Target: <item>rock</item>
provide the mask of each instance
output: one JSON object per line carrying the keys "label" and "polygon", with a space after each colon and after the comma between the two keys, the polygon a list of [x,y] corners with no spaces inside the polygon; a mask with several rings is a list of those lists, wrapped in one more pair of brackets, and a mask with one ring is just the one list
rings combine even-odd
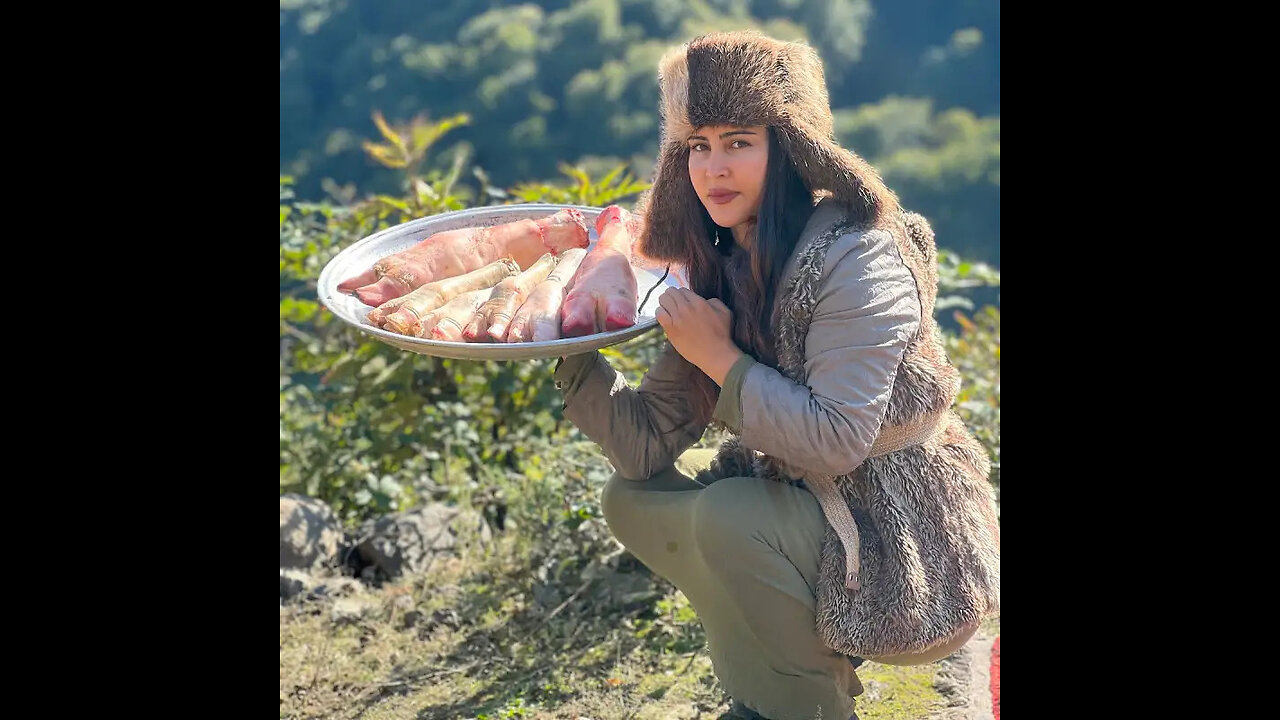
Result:
{"label": "rock", "polygon": [[357,547],[357,552],[365,565],[376,568],[379,576],[388,579],[422,571],[435,553],[453,550],[461,533],[473,534],[486,544],[491,538],[491,532],[480,514],[472,510],[464,510],[438,502],[424,507],[401,513],[390,514],[367,522],[360,528],[359,537],[365,538]]}
{"label": "rock", "polygon": [[994,716],[990,674],[991,649],[994,637],[980,630],[956,652],[937,662],[933,686],[946,700],[946,706],[930,716],[932,720],[992,720]]}
{"label": "rock", "polygon": [[311,599],[338,598],[349,598],[364,593],[365,589],[364,585],[357,580],[347,577],[335,577],[326,579],[315,586],[310,593]]}
{"label": "rock", "polygon": [[362,598],[343,598],[336,601],[331,611],[331,619],[334,623],[338,624],[355,622],[373,613],[376,608],[375,604]]}
{"label": "rock", "polygon": [[289,599],[310,589],[315,583],[314,579],[306,572],[289,568],[280,568],[280,598]]}
{"label": "rock", "polygon": [[280,568],[308,569],[335,558],[339,551],[343,538],[342,528],[328,505],[320,501],[299,494],[289,494],[280,496]]}
{"label": "rock", "polygon": [[410,610],[403,615],[402,620],[402,627],[405,629],[413,628],[424,616],[422,612],[417,610]]}

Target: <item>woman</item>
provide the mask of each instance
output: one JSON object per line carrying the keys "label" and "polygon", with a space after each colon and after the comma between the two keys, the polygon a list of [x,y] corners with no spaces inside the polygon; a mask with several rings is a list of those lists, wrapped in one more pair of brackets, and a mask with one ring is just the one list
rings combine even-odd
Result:
{"label": "woman", "polygon": [[[998,528],[985,451],[949,409],[959,389],[959,375],[946,359],[932,316],[936,287],[936,249],[924,218],[904,212],[871,166],[835,143],[821,60],[808,45],[775,41],[752,31],[705,35],[666,55],[659,66],[664,135],[654,184],[636,205],[645,222],[637,246],[645,256],[685,268],[691,289],[664,292],[656,315],[670,342],[635,390],[597,353],[562,358],[554,373],[566,416],[600,446],[618,470],[603,489],[602,508],[613,533],[636,557],[684,592],[703,622],[716,674],[742,715],[782,719],[850,717],[860,686],[854,667],[864,658],[900,664],[929,663],[955,652],[999,605]],[[714,421],[736,434],[716,451],[686,451]]]}

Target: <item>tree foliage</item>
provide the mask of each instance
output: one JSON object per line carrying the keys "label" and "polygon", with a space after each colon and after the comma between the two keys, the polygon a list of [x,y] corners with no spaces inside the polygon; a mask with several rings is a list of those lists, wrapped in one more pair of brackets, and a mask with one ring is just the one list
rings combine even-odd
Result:
{"label": "tree foliage", "polygon": [[644,0],[438,1],[426,4],[405,0],[281,0],[281,173],[295,177],[299,196],[313,199],[353,185],[385,196],[399,192],[399,176],[368,156],[358,139],[379,131],[369,112],[379,107],[391,123],[405,124],[420,116],[468,118],[422,161],[425,168],[447,173],[460,153],[484,175],[462,175],[456,182],[479,199],[488,181],[499,187],[559,180],[563,162],[595,174],[622,165],[636,178],[650,178],[659,138],[657,63],[665,49],[713,29],[756,28],[776,38],[807,41],[817,48],[824,61],[841,141],[880,168],[907,206],[931,218],[943,246],[992,265],[999,264],[999,0],[899,0]]}

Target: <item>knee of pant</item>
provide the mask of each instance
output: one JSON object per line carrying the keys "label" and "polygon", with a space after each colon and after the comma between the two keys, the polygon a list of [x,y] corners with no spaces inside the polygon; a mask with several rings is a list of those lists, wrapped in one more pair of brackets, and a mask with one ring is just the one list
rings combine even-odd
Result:
{"label": "knee of pant", "polygon": [[627,527],[626,518],[632,504],[626,501],[626,483],[630,482],[615,472],[610,477],[603,487],[600,500],[602,513],[607,525],[625,546],[626,542],[619,534],[619,527]]}
{"label": "knee of pant", "polygon": [[710,566],[714,568],[722,567],[743,556],[748,543],[752,542],[757,518],[751,507],[751,498],[757,479],[742,477],[721,479],[700,491],[693,510],[693,532],[699,551]]}

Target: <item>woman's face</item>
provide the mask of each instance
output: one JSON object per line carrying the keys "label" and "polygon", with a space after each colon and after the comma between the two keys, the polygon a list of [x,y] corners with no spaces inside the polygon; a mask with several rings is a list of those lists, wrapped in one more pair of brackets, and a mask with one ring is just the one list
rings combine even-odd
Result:
{"label": "woman's face", "polygon": [[688,166],[693,187],[715,223],[722,227],[733,228],[754,220],[762,199],[768,156],[767,130],[765,126],[708,125],[697,128],[687,141],[690,151]]}

